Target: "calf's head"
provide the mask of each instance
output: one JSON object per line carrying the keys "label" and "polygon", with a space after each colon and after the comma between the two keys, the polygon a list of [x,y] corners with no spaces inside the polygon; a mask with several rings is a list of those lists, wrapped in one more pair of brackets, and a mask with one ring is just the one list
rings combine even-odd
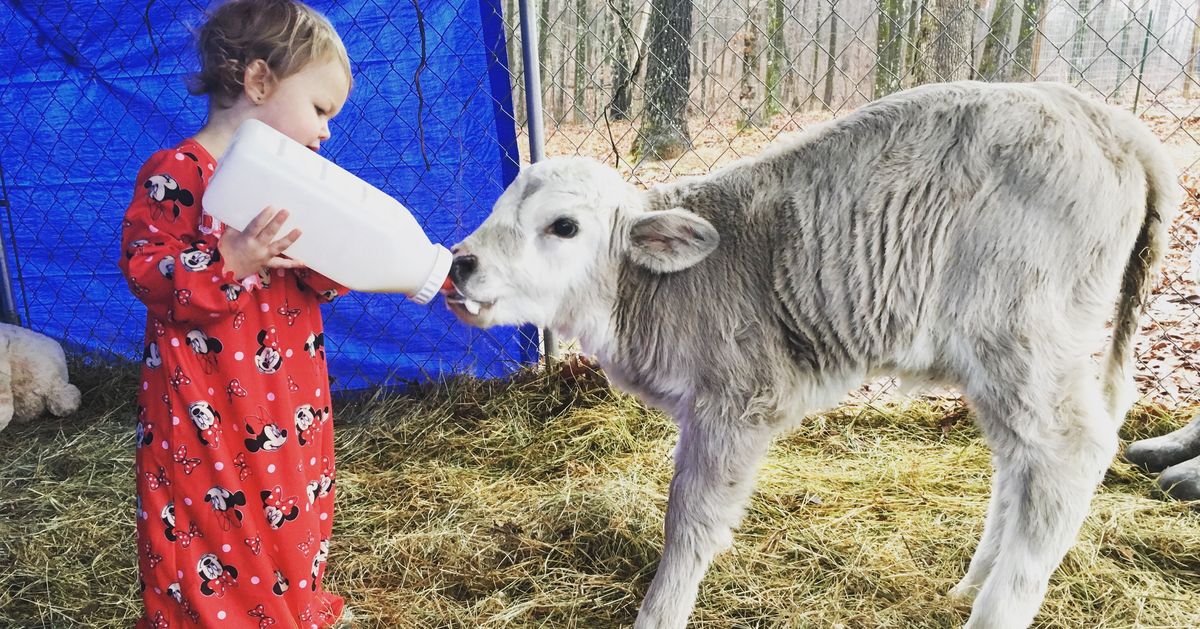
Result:
{"label": "calf's head", "polygon": [[708,221],[682,208],[652,209],[650,197],[622,179],[618,172],[587,158],[553,158],[525,168],[497,201],[488,219],[473,233],[453,248],[455,258],[450,274],[455,288],[445,291],[448,305],[460,320],[478,327],[531,323],[574,335],[604,330],[618,298],[618,276],[622,264],[636,264],[655,273],[673,273],[691,267],[709,255],[718,246],[718,233]]}

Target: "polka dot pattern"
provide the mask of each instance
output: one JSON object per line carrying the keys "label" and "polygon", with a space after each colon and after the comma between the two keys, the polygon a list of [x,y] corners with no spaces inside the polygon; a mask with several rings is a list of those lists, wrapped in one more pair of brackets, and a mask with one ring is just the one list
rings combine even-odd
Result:
{"label": "polka dot pattern", "polygon": [[[295,413],[297,406],[329,407],[323,397],[328,378],[324,354],[310,355],[304,348],[309,336],[322,333],[321,293],[345,290],[318,274],[280,268],[260,277],[259,286],[226,276],[223,260],[211,260],[206,268],[191,270],[204,257],[191,254],[215,251],[223,225],[201,211],[205,180],[214,162],[201,146],[191,141],[154,155],[142,171],[153,177],[170,177],[175,183],[167,188],[164,179],[154,180],[172,192],[158,201],[145,194],[135,195],[122,236],[123,245],[138,239],[163,244],[121,261],[122,271],[146,291],[138,297],[149,306],[145,342],[155,344],[153,361],[145,361],[138,399],[141,444],[135,451],[138,474],[137,547],[145,610],[180,619],[179,595],[197,616],[197,625],[258,626],[250,613],[259,605],[276,626],[305,626],[299,611],[322,609],[332,597],[312,585],[312,557],[332,533],[333,490],[309,503],[307,486],[333,458],[333,421],[327,414],[305,430],[305,443],[300,445]],[[173,278],[165,279],[158,267],[167,255],[176,263]],[[288,587],[275,594],[277,569],[285,575]],[[181,263],[183,251],[191,250],[187,268]],[[181,203],[185,190],[195,202]]]}

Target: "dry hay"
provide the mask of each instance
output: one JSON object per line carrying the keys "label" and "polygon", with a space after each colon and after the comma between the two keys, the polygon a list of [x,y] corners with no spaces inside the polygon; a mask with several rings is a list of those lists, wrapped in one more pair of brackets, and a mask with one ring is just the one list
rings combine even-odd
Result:
{"label": "dry hay", "polygon": [[[550,378],[528,371],[507,382],[463,379],[410,391],[343,400],[337,414],[338,506],[327,587],[346,596],[364,627],[614,627],[630,625],[659,558],[673,427],[665,417],[605,387],[601,377]],[[990,473],[987,453],[964,408],[952,400],[920,399],[900,406],[847,406],[812,419],[773,447],[733,551],[720,555],[702,585],[693,627],[951,627],[965,620],[967,609],[951,605],[943,594],[962,574],[982,528]],[[136,614],[133,526],[131,396],[137,382],[132,371],[76,366],[84,381],[85,408],[74,417],[0,432],[0,627],[127,627]],[[1151,479],[1116,461],[1097,497],[1079,541],[1055,575],[1036,627],[1194,627],[1200,625],[1200,512],[1153,495]],[[1143,407],[1126,423],[1125,438],[1162,434],[1187,420],[1186,413]]]}

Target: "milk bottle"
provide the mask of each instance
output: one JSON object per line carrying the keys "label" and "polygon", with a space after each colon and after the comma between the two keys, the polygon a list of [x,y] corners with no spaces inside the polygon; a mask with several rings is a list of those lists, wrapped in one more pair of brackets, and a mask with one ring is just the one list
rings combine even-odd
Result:
{"label": "milk bottle", "polygon": [[261,121],[250,119],[240,124],[228,148],[220,159],[202,200],[204,210],[222,222],[241,230],[268,205],[288,210],[289,216],[279,233],[284,234],[297,227],[303,234],[284,254],[348,288],[361,291],[403,293],[417,303],[427,303],[437,294],[447,277],[452,260],[449,250],[431,242],[408,210],[395,199]]}

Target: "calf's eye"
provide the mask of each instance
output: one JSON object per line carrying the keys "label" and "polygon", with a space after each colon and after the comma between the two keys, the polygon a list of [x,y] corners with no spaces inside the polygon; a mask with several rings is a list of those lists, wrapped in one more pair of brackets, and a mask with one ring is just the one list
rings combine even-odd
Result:
{"label": "calf's eye", "polygon": [[561,218],[552,223],[548,231],[554,235],[561,238],[573,238],[578,232],[578,225],[574,220],[567,218]]}

